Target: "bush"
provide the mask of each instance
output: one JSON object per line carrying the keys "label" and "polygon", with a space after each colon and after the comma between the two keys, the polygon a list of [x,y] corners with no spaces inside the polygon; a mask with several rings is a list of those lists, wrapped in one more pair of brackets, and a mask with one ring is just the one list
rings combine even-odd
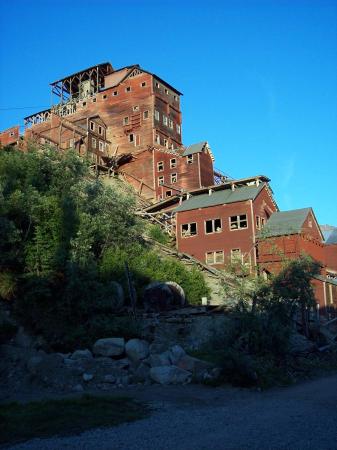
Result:
{"label": "bush", "polygon": [[159,225],[150,225],[148,228],[148,233],[149,237],[158,242],[162,244],[167,245],[170,243],[170,239],[169,235],[162,230]]}

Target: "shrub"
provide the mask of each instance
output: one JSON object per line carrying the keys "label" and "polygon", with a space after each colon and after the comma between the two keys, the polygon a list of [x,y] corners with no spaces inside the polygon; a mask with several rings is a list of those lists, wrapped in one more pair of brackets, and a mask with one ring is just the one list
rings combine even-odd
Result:
{"label": "shrub", "polygon": [[149,237],[158,242],[162,244],[166,245],[170,243],[170,239],[169,235],[162,230],[159,225],[150,225],[148,228],[148,233]]}

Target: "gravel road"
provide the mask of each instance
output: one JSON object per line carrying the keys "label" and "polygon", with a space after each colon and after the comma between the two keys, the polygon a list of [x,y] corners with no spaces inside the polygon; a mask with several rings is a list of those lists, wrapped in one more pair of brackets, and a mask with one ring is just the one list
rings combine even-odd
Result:
{"label": "gravel road", "polygon": [[150,418],[113,428],[92,430],[77,436],[67,437],[55,437],[47,439],[37,439],[12,447],[11,450],[61,450],[65,449],[102,450],[201,450],[288,449],[337,450],[337,374],[291,387],[260,392],[227,388],[209,388],[197,386],[171,387],[157,387],[142,389],[128,390],[129,395],[150,403],[154,409]]}

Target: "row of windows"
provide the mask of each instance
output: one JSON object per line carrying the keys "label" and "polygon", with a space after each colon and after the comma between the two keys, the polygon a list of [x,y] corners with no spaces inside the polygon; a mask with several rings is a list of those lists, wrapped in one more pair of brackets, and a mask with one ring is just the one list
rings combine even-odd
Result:
{"label": "row of windows", "polygon": [[[243,215],[229,216],[229,228],[232,232],[234,230],[247,229],[248,227],[247,215],[245,214]],[[204,230],[205,234],[219,233],[223,231],[222,225],[222,221],[219,217],[215,219],[205,220],[204,223]],[[181,237],[187,237],[194,236],[198,234],[197,223],[193,222],[194,223],[181,224]]]}
{"label": "row of windows", "polygon": [[[157,164],[157,171],[159,172],[164,171],[164,161],[159,161]],[[170,169],[178,167],[177,166],[177,162],[176,158],[172,158],[171,160],[170,158]],[[188,155],[186,158],[187,164],[192,164],[193,162],[193,155]]]}
{"label": "row of windows", "polygon": [[103,135],[103,127],[99,125],[98,125],[94,122],[90,121],[90,130],[92,131],[96,131],[96,128],[98,128],[98,133],[99,135]]}
{"label": "row of windows", "polygon": [[[108,144],[103,142],[100,139],[98,142],[98,149],[103,152],[108,146]],[[94,138],[92,138],[91,143],[92,148],[95,149],[97,148],[97,140]]]}
{"label": "row of windows", "polygon": [[[164,88],[164,92],[166,95],[170,95],[171,93],[165,86]],[[161,86],[159,82],[155,82],[155,85],[157,89],[161,89]],[[173,95],[174,100],[177,101],[178,101],[178,97],[177,95]]]}
{"label": "row of windows", "polygon": [[[177,173],[174,173],[170,174],[170,183],[172,184],[177,183]],[[164,185],[165,181],[164,176],[159,176],[158,179],[158,186],[160,186]]]}
{"label": "row of windows", "polygon": [[[168,127],[173,130],[174,126],[173,120],[169,117],[164,114],[162,116],[162,121],[163,125]],[[155,110],[154,113],[154,117],[156,121],[160,121],[160,114],[158,110]],[[178,124],[176,124],[176,131],[179,135],[181,132],[181,126]]]}
{"label": "row of windows", "polygon": [[[224,251],[222,250],[218,250],[220,251],[216,251],[206,252],[205,257],[206,264],[212,265],[215,264],[223,264],[224,262]],[[236,249],[231,249],[230,258],[232,263],[238,262],[242,263],[243,261],[243,256],[241,250],[242,249],[234,248]]]}
{"label": "row of windows", "polygon": [[[129,125],[130,121],[130,120],[129,116],[125,116],[123,119],[123,125]],[[143,119],[145,120],[149,118],[149,111],[147,110],[145,111],[143,111]],[[139,111],[139,106],[134,106],[133,109],[134,113],[135,112]]]}

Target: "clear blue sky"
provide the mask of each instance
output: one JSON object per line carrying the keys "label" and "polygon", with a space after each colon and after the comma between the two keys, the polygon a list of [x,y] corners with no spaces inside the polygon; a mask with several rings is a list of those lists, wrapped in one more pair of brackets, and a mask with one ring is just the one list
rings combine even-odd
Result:
{"label": "clear blue sky", "polygon": [[[190,1],[108,0],[36,1],[2,0],[0,8],[0,130],[22,121],[23,117],[50,105],[49,82],[100,62],[110,61],[115,68],[137,63],[161,77],[184,93],[182,101],[183,121],[183,140],[185,145],[204,140],[208,140],[216,159],[216,167],[236,178],[260,174],[269,176],[280,210],[312,206],[320,223],[337,224],[337,2],[333,0],[276,0]],[[31,109],[3,109],[30,107]]]}

